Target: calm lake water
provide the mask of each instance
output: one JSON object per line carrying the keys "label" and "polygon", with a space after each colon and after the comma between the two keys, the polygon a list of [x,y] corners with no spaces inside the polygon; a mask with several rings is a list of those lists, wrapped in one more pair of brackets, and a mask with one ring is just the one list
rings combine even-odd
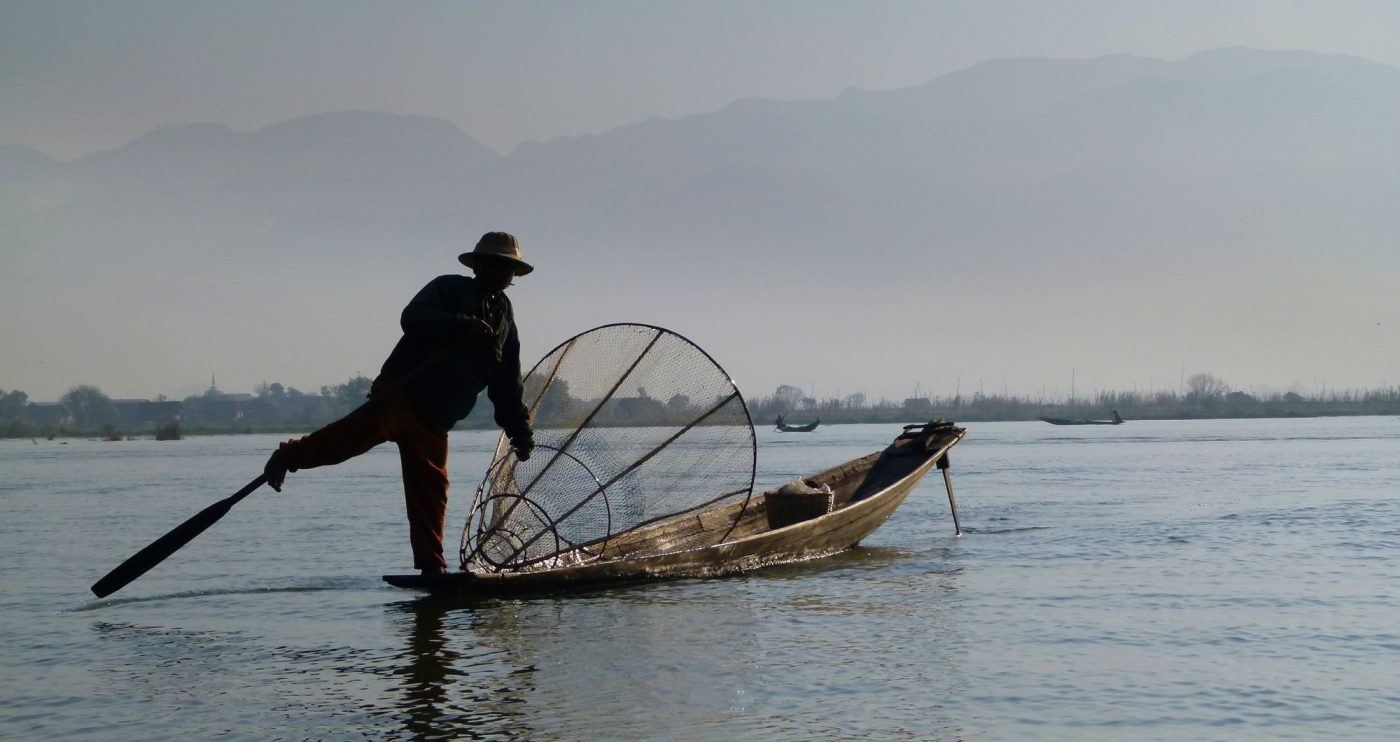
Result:
{"label": "calm lake water", "polygon": [[[109,600],[92,600],[87,586],[156,536],[255,477],[276,436],[206,437],[174,442],[0,441],[0,739],[344,739],[348,738],[619,739],[1280,739],[1393,738],[1400,734],[1400,418],[1370,417],[1293,420],[1131,422],[1119,427],[1054,427],[1039,423],[973,424],[951,458],[965,535],[955,539],[941,480],[934,471],[882,529],[849,555],[734,578],[646,585],[567,597],[446,604],[385,586],[378,576],[411,566],[394,449],[389,445],[339,467],[291,475],[284,495],[259,490],[184,550]],[[827,426],[812,434],[760,432],[759,485],[764,488],[878,449],[898,434],[898,425]],[[496,440],[490,433],[455,433],[450,466],[457,479],[448,526],[456,530]]]}

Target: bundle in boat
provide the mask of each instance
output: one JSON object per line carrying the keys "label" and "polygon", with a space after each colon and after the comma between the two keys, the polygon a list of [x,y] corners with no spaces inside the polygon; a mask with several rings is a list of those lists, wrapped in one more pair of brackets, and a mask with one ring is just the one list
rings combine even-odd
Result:
{"label": "bundle in boat", "polygon": [[835,494],[829,485],[812,480],[794,479],[781,487],[763,494],[769,527],[776,529],[822,516],[831,513],[835,508]]}

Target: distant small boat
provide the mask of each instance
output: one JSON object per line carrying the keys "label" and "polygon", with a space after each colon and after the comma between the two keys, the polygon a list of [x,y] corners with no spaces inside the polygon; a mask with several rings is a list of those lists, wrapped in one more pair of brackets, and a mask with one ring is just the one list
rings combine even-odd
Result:
{"label": "distant small boat", "polygon": [[1100,420],[1077,418],[1065,418],[1039,417],[1040,420],[1054,425],[1115,425],[1122,424],[1124,421],[1115,409],[1112,420]]}
{"label": "distant small boat", "polygon": [[776,431],[785,432],[812,432],[820,425],[820,418],[806,425],[796,426],[787,425],[784,420],[784,416],[779,415],[775,422]]}

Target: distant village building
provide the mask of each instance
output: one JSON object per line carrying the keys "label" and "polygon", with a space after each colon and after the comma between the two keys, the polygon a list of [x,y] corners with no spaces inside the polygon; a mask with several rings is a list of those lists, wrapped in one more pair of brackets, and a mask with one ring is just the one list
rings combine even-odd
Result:
{"label": "distant village building", "polygon": [[277,408],[270,402],[247,393],[223,393],[211,388],[204,396],[190,399],[191,405],[186,409],[188,423],[195,425],[237,423],[252,425],[278,422]]}
{"label": "distant village building", "polygon": [[25,419],[30,423],[43,426],[56,426],[64,423],[68,415],[66,408],[60,402],[30,402],[24,408]]}
{"label": "distant village building", "polygon": [[665,405],[660,401],[647,396],[615,397],[608,400],[599,411],[595,419],[600,425],[623,425],[656,424],[665,420]]}
{"label": "distant village building", "polygon": [[128,429],[169,423],[179,417],[184,405],[178,401],[157,401],[142,399],[114,399],[113,402],[121,416],[119,425]]}
{"label": "distant village building", "polygon": [[[156,425],[163,425],[176,419],[182,414],[183,404],[178,401],[157,401],[142,399],[112,399],[112,403],[119,413],[118,427],[129,430]],[[62,402],[36,402],[27,404],[24,410],[24,419],[31,424],[47,427],[55,427],[72,424],[72,420],[68,410]]]}
{"label": "distant village building", "polygon": [[902,407],[906,412],[916,413],[931,412],[933,408],[930,398],[926,396],[917,396],[904,399]]}

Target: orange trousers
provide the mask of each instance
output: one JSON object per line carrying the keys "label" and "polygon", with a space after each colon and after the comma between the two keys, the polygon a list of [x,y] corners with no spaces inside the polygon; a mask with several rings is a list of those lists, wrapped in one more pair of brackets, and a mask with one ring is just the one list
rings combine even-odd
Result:
{"label": "orange trousers", "polygon": [[443,539],[449,481],[446,469],[449,437],[424,423],[404,389],[396,388],[343,418],[301,438],[281,444],[289,471],[337,464],[364,453],[384,442],[393,441],[399,448],[414,567],[421,570],[444,570]]}

